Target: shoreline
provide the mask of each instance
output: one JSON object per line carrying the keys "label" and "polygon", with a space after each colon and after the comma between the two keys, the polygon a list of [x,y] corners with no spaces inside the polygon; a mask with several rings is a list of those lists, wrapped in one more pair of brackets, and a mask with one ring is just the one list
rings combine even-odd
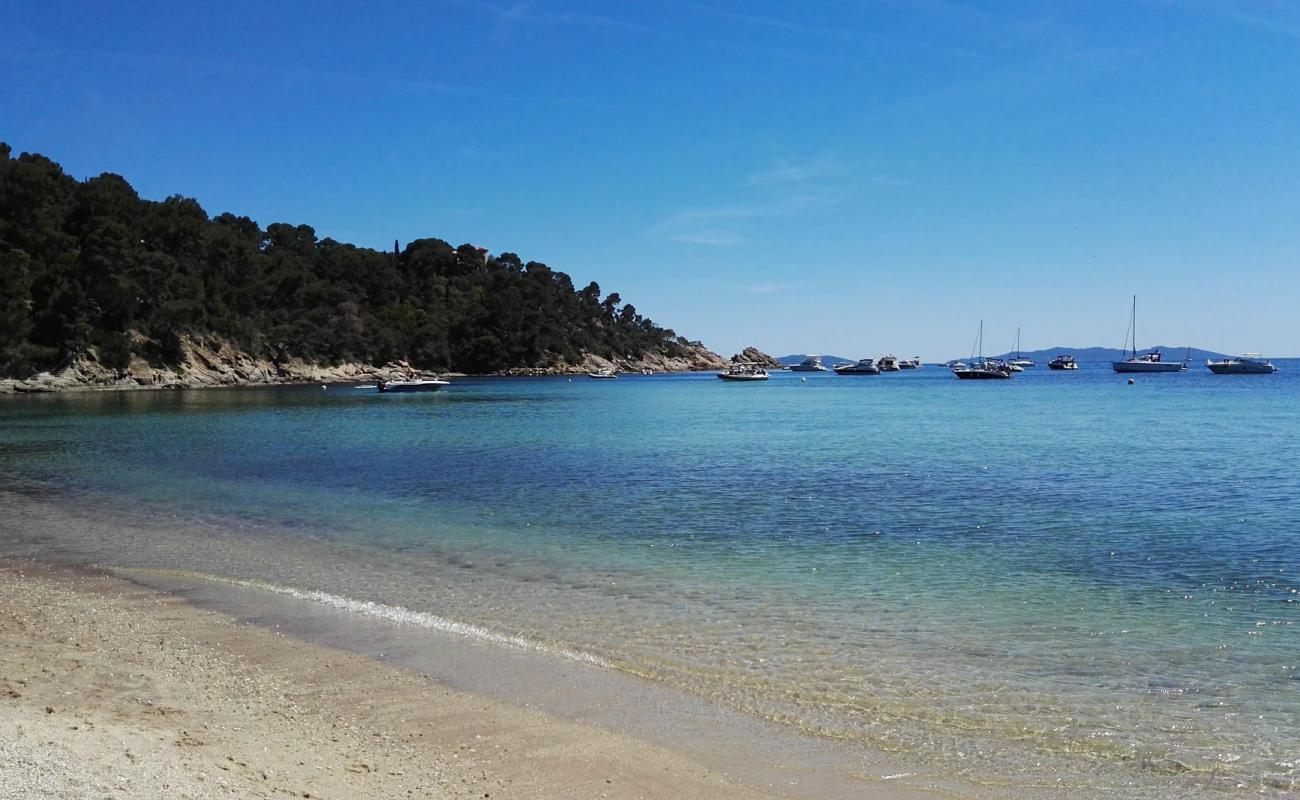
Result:
{"label": "shoreline", "polygon": [[[133,354],[126,369],[105,368],[91,355],[81,355],[52,370],[20,379],[12,378],[0,379],[0,395],[39,394],[95,391],[125,391],[295,385],[334,384],[376,379],[397,372],[421,372],[402,360],[381,365],[351,362],[332,365],[310,362],[297,357],[277,362],[255,357],[216,337],[185,337],[182,346],[183,360],[173,365],[154,365]],[[451,377],[542,376],[581,375],[605,369],[633,373],[647,372],[656,373],[712,370],[726,367],[727,362],[720,356],[702,347],[691,347],[678,357],[649,352],[640,358],[608,359],[589,353],[577,365],[560,362],[550,367],[517,367],[483,375],[448,372],[439,374]]]}
{"label": "shoreline", "polygon": [[[273,757],[267,774],[327,781],[307,790],[315,797],[401,797],[402,782],[369,793],[342,761],[307,772],[275,743],[307,741],[313,754],[323,745],[310,731],[337,725],[330,708],[348,708],[347,720],[372,726],[356,741],[393,743],[407,748],[389,771],[410,772],[409,763],[452,754],[443,771],[464,763],[444,737],[441,750],[409,749],[430,744],[428,729],[453,720],[457,743],[491,740],[501,756],[469,781],[484,790],[443,796],[665,798],[758,797],[929,800],[946,797],[1009,796],[925,779],[889,756],[777,726],[661,683],[551,652],[454,631],[433,629],[211,575],[105,561],[108,551],[61,544],[62,531],[102,525],[51,496],[8,488],[14,516],[0,526],[10,544],[0,556],[0,742],[24,731],[26,750],[0,750],[0,762],[59,776],[60,797],[80,797],[110,775],[137,774],[125,797],[151,797],[148,781],[185,779],[189,796],[206,796],[196,774],[233,780],[209,749],[178,745],[200,722],[208,733],[241,728]],[[210,681],[212,675],[269,665],[276,669],[271,683],[299,705],[270,710],[245,722],[244,686]],[[10,689],[28,697],[88,698],[80,713],[94,728],[78,722],[52,727],[42,708],[55,702],[6,702]],[[148,527],[121,520],[102,529],[102,547],[150,550]],[[333,698],[331,707],[314,706],[314,728],[288,731],[266,727],[299,718],[303,698]],[[147,753],[161,766],[137,767],[119,744],[148,738],[162,743]],[[184,710],[184,726],[158,729],[173,716],[151,717],[139,700]],[[71,611],[42,629],[25,617],[53,604]],[[173,693],[177,676],[197,695],[159,700],[142,694],[146,686]],[[412,714],[426,718],[425,739],[404,740]],[[386,750],[367,751],[358,763],[394,762]],[[336,686],[337,666],[323,673],[320,664],[347,664],[348,685]],[[45,680],[43,694],[13,683],[16,678]],[[601,768],[626,792],[587,777]],[[288,558],[291,550],[272,545],[261,557]],[[257,764],[246,751],[229,753],[237,763]],[[163,662],[136,663],[140,652],[151,652]],[[235,794],[253,796],[255,782]],[[78,736],[87,731],[103,731],[106,737]],[[24,572],[22,591],[11,577]],[[167,630],[165,637],[137,632]],[[0,765],[0,786],[9,781]],[[556,753],[552,740],[567,743]]]}
{"label": "shoreline", "polygon": [[[204,796],[390,797],[433,792],[448,797],[755,798],[811,796],[772,785],[758,786],[694,759],[688,747],[670,748],[544,711],[461,690],[390,664],[234,619],[179,598],[96,570],[0,559],[0,776],[6,792],[44,791],[42,796],[75,797],[106,793],[125,797]],[[899,798],[923,796],[901,792],[875,793],[865,784],[856,796]]]}

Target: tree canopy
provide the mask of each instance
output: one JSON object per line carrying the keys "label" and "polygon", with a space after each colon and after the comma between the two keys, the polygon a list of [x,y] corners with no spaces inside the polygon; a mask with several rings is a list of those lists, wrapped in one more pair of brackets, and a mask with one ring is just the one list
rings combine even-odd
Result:
{"label": "tree canopy", "polygon": [[182,335],[215,333],[253,354],[275,360],[297,357],[323,363],[408,361],[419,368],[482,373],[518,367],[548,367],[562,360],[575,364],[584,354],[636,358],[649,353],[680,356],[688,342],[642,316],[614,292],[604,297],[595,281],[577,290],[567,274],[508,252],[494,256],[468,243],[457,247],[436,238],[419,239],[388,252],[319,238],[312,226],[273,222],[264,229],[248,217],[225,213],[211,218],[195,199],[176,195],[157,202],[141,198],[124,178],[110,173],[78,182],[45,156],[23,153],[14,159],[10,146],[0,142],[0,377],[25,377],[93,347],[102,364],[124,368],[134,353],[155,364],[176,361]]}

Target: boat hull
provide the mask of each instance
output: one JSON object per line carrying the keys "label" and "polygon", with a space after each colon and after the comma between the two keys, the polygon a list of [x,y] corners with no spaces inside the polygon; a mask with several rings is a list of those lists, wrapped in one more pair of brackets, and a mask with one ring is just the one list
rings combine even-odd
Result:
{"label": "boat hull", "polygon": [[1049,363],[1049,369],[1059,371],[1066,371],[1077,370],[1078,368],[1077,363],[1069,363],[1063,364]]}
{"label": "boat hull", "polygon": [[976,369],[969,369],[957,369],[953,371],[957,378],[964,380],[1005,380],[1011,378],[1011,374],[1000,370]]}
{"label": "boat hull", "polygon": [[770,377],[766,375],[735,375],[720,373],[718,375],[719,379],[726,381],[744,382],[765,381]]}
{"label": "boat hull", "polygon": [[1207,363],[1207,368],[1213,373],[1219,375],[1242,374],[1271,374],[1277,371],[1276,367],[1271,364]]}
{"label": "boat hull", "polygon": [[1174,362],[1117,361],[1112,363],[1113,370],[1117,373],[1170,373],[1183,371],[1184,367],[1182,363]]}
{"label": "boat hull", "polygon": [[424,393],[435,392],[441,389],[449,383],[445,381],[425,381],[427,382],[388,384],[379,386],[380,393]]}

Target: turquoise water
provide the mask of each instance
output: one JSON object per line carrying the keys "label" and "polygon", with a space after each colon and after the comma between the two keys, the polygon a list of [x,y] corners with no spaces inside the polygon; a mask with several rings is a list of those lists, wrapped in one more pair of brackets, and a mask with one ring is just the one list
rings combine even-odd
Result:
{"label": "turquoise water", "polygon": [[[57,549],[115,565],[193,569],[427,611],[602,662],[815,734],[899,754],[936,780],[1099,798],[1122,788],[1144,797],[1292,795],[1300,785],[1300,362],[1281,362],[1274,376],[1150,375],[1129,386],[1102,364],[1063,374],[1034,368],[1008,382],[962,383],[938,367],[876,377],[778,374],[765,384],[728,384],[706,375],[573,379],[464,379],[436,396],[381,396],[356,389],[315,387],[16,398],[0,400],[0,483],[104,514],[165,523],[123,545],[64,534]],[[0,553],[54,547],[0,527]]]}

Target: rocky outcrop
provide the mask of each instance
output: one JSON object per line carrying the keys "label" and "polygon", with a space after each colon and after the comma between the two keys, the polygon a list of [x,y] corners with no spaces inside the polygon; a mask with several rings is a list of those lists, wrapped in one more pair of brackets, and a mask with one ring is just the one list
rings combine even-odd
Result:
{"label": "rocky outcrop", "polygon": [[769,369],[784,369],[784,366],[775,358],[761,351],[754,347],[747,347],[739,353],[732,356],[731,362],[736,363],[743,363],[754,364]]}
{"label": "rocky outcrop", "polygon": [[[0,380],[0,393],[41,393],[69,391],[186,388],[304,383],[323,384],[374,379],[415,372],[406,362],[396,362],[380,366],[357,363],[320,365],[297,358],[275,361],[254,357],[218,337],[182,337],[180,361],[173,365],[155,365],[134,354],[126,369],[109,368],[99,363],[93,350],[68,360],[55,369],[24,380]],[[668,357],[658,354],[648,354],[639,359],[607,359],[590,354],[577,364],[560,363],[549,368],[523,368],[502,373],[514,375],[579,374],[606,368],[624,372],[702,371],[724,368],[726,364],[722,357],[700,345],[688,345],[683,356]]]}
{"label": "rocky outcrop", "polygon": [[409,370],[407,364],[399,363],[379,367],[363,364],[317,365],[296,358],[278,362],[257,358],[216,337],[183,337],[180,344],[181,358],[177,364],[158,366],[134,354],[125,370],[110,368],[99,363],[93,350],[68,360],[52,371],[40,373],[28,379],[0,381],[0,393],[34,393],[88,390],[113,390],[163,388],[193,388],[246,385],[301,383],[325,383],[375,378]]}
{"label": "rocky outcrop", "polygon": [[667,356],[656,353],[647,354],[639,358],[618,358],[610,359],[589,353],[580,361],[574,364],[560,359],[551,367],[539,367],[517,368],[503,371],[499,374],[514,376],[584,374],[606,369],[630,373],[650,372],[655,373],[666,372],[709,371],[726,368],[727,363],[723,357],[699,344],[685,345],[685,353],[679,356]]}

